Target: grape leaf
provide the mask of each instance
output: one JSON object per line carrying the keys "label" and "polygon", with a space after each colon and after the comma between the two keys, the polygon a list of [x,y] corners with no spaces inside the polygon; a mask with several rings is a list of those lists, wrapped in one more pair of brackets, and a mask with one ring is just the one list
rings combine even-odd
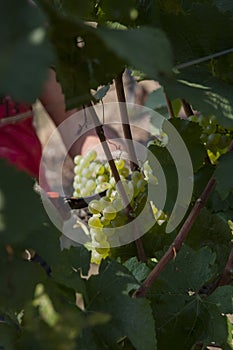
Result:
{"label": "grape leaf", "polygon": [[192,248],[196,249],[200,249],[200,247],[207,246],[211,248],[215,252],[217,256],[218,267],[219,273],[225,264],[229,254],[229,243],[232,239],[232,235],[226,219],[219,214],[214,214],[205,208],[203,208],[198,218],[190,231],[186,241]]}
{"label": "grape leaf", "polygon": [[195,110],[199,111],[205,115],[216,115],[219,124],[227,128],[233,128],[233,119],[232,90],[232,85],[228,84],[217,78],[212,76],[207,70],[202,69],[198,68],[190,68],[185,70],[177,76],[177,81],[170,79],[164,79],[159,82],[163,84],[169,98],[172,100],[181,96],[189,102]]}
{"label": "grape leaf", "polygon": [[46,18],[38,7],[32,5],[26,1],[17,2],[13,0],[6,1],[8,2],[1,1],[0,6],[0,23],[1,37],[0,80],[0,94],[5,95],[11,95],[14,99],[29,102],[34,102],[41,92],[41,88],[44,81],[47,77],[48,69],[52,62],[53,56],[51,47],[49,46],[45,27]]}
{"label": "grape leaf", "polygon": [[219,194],[222,200],[226,199],[230,192],[232,193],[233,189],[233,155],[232,153],[228,153],[226,154],[221,156],[221,157],[214,173],[214,177],[216,180],[216,190]]}
{"label": "grape leaf", "polygon": [[[42,223],[47,221],[46,215],[40,200],[40,198],[33,190],[34,181],[29,176],[24,173],[19,171],[12,166],[10,166],[2,159],[0,163],[1,174],[0,187],[3,198],[2,208],[1,211],[3,217],[4,223],[1,233],[1,243],[10,244],[19,244],[25,248],[24,240],[30,235],[33,230],[40,228]],[[14,216],[14,220],[12,220],[12,215]]]}
{"label": "grape leaf", "polygon": [[141,70],[152,78],[156,79],[160,74],[169,73],[171,72],[172,64],[172,52],[170,46],[170,44],[162,30],[148,27],[141,27],[136,29],[120,30],[113,30],[106,28],[99,28],[99,34],[101,38],[106,44],[110,48],[115,52],[117,56],[121,57],[127,61],[131,65],[137,69]]}
{"label": "grape leaf", "polygon": [[45,273],[39,265],[32,262],[26,261],[22,259],[13,258],[13,260],[11,261],[2,262],[0,266],[1,275],[0,296],[0,308],[3,310],[14,310],[19,312],[25,305],[28,301],[33,299],[35,286],[40,282],[44,281],[46,277]]}
{"label": "grape leaf", "polygon": [[127,260],[124,264],[126,267],[133,275],[137,280],[138,282],[142,282],[147,276],[149,274],[150,270],[146,265],[145,263],[140,263],[136,257],[132,257],[131,259]]}
{"label": "grape leaf", "polygon": [[90,277],[87,283],[87,287],[88,297],[90,301],[86,306],[86,311],[99,312],[100,310],[105,313],[110,315],[111,319],[108,325],[109,333],[102,326],[98,326],[98,330],[93,330],[94,336],[98,331],[98,338],[96,342],[98,345],[98,339],[102,339],[106,346],[113,349],[117,348],[117,342],[126,336],[131,342],[135,349],[156,349],[156,340],[154,326],[154,322],[149,304],[147,300],[139,299],[133,299],[127,295],[128,290],[137,287],[138,283],[126,268],[115,262],[106,261],[102,264],[98,275]]}
{"label": "grape leaf", "polygon": [[172,119],[174,120],[170,120],[170,121],[176,128],[180,135],[183,139],[188,150],[192,161],[194,173],[196,172],[202,167],[204,159],[206,155],[205,149],[203,145],[202,145],[200,141],[200,137],[202,130],[197,123],[193,123],[186,120],[178,119]]}
{"label": "grape leaf", "polygon": [[172,343],[174,349],[191,349],[194,344],[200,342],[208,346],[212,342],[225,346],[229,346],[230,342],[230,332],[229,325],[226,318],[221,315],[221,311],[217,307],[214,302],[209,302],[208,298],[201,299],[198,293],[200,287],[214,275],[215,254],[208,247],[203,247],[199,251],[195,251],[185,245],[176,257],[165,269],[160,275],[149,293],[149,297],[151,300],[153,312],[155,313],[157,335],[158,341],[158,348],[165,349]]}
{"label": "grape leaf", "polygon": [[222,286],[217,288],[208,298],[208,302],[211,303],[216,304],[219,309],[221,313],[228,314],[232,314],[233,312],[233,287],[229,285],[230,286]]}

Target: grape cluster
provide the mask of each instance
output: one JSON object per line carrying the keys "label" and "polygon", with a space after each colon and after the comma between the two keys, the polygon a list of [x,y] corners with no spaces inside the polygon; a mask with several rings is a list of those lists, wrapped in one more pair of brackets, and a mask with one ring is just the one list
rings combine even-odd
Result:
{"label": "grape cluster", "polygon": [[[93,149],[84,156],[77,155],[74,159],[75,166],[74,169],[75,174],[73,183],[74,191],[73,196],[77,198],[89,196],[106,190],[106,196],[95,199],[89,202],[88,209],[91,215],[88,221],[91,242],[87,244],[92,252],[92,262],[98,263],[109,254],[110,246],[113,239],[115,245],[117,237],[113,237],[116,229],[125,225],[129,220],[129,215],[126,214],[125,207],[110,169],[108,162],[104,164],[98,160],[96,152]],[[150,166],[146,163],[142,172],[136,170],[130,174],[128,164],[122,159],[116,159],[115,163],[121,179],[121,182],[127,195],[132,211],[131,216],[136,215],[140,208],[146,195],[146,190],[148,181],[157,184],[157,179],[152,173]]]}
{"label": "grape cluster", "polygon": [[218,153],[219,155],[225,152],[229,146],[231,142],[232,137],[229,131],[218,125],[217,119],[214,115],[210,116],[204,116],[202,115],[198,116],[194,115],[189,117],[190,121],[196,122],[202,127],[203,131],[200,138],[202,142],[206,145],[207,149],[211,151],[212,153],[216,154]]}

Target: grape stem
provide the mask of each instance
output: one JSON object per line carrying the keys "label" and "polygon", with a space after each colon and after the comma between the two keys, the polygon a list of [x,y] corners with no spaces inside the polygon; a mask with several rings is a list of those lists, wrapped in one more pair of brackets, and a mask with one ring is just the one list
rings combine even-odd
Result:
{"label": "grape stem", "polygon": [[134,292],[133,297],[145,297],[148,291],[151,286],[155,281],[168,264],[176,255],[181,248],[184,241],[193,225],[199,214],[201,210],[205,205],[216,184],[216,180],[212,177],[211,177],[203,192],[200,197],[196,200],[195,204],[186,220],[180,230],[177,236],[164,255],[158,263],[150,273],[139,289]]}
{"label": "grape stem", "polygon": [[[96,133],[98,136],[110,167],[113,176],[116,183],[117,190],[118,190],[122,198],[123,204],[124,204],[126,213],[129,219],[129,220],[133,220],[131,215],[133,211],[133,210],[129,202],[128,197],[126,193],[116,166],[107,142],[106,139],[104,132],[103,127],[100,122],[97,114],[91,102],[88,106],[88,110],[90,113],[94,123],[95,127]],[[137,228],[138,227],[134,226],[135,243],[137,248],[138,256],[140,261],[144,262],[146,261],[146,257],[142,242],[138,233]]]}
{"label": "grape stem", "polygon": [[171,101],[168,97],[166,93],[165,94],[165,98],[167,106],[167,107],[170,117],[174,118],[175,116],[175,115],[172,105]]}
{"label": "grape stem", "polygon": [[130,126],[127,108],[126,104],[126,100],[123,82],[123,72],[120,72],[115,79],[115,83],[116,91],[118,99],[122,124],[124,136],[130,160],[130,167],[132,171],[135,171],[139,169],[135,149],[133,144],[131,128]]}

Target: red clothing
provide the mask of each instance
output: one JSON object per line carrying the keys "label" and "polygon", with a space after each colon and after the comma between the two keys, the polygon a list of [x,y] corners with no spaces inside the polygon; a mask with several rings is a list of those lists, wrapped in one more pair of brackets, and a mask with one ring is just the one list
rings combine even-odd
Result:
{"label": "red clothing", "polygon": [[[4,158],[21,170],[25,171],[34,177],[39,178],[39,169],[42,152],[41,144],[38,138],[33,125],[33,113],[31,107],[26,104],[16,103],[9,97],[4,97],[0,102],[0,158]],[[16,116],[25,112],[25,118],[21,118],[18,120],[11,120],[11,116]]]}

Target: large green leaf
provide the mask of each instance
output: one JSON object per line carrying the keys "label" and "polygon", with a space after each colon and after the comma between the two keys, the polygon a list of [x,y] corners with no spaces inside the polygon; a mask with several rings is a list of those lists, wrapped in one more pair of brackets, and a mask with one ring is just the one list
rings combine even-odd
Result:
{"label": "large green leaf", "polygon": [[178,80],[173,79],[161,81],[170,99],[181,97],[187,100],[192,106],[196,110],[206,115],[215,114],[221,126],[233,128],[233,114],[232,93],[233,89],[232,85],[226,83],[208,73],[208,70],[200,67],[186,69],[176,76]]}
{"label": "large green leaf", "polygon": [[52,50],[48,43],[45,24],[46,19],[38,7],[34,6],[27,1],[18,1],[10,0],[8,1],[1,1],[0,6],[0,19],[1,41],[0,72],[0,94],[5,94],[10,95],[17,100],[32,102],[38,97],[41,92],[42,84],[47,76],[48,67],[52,64]]}
{"label": "large green leaf", "polygon": [[56,53],[56,62],[55,66],[57,78],[60,82],[66,98],[66,103],[69,108],[89,102],[91,98],[90,89],[96,89],[101,85],[108,84],[118,73],[124,69],[124,62],[117,57],[113,51],[103,42],[100,31],[82,20],[74,13],[71,15],[69,11],[68,14],[58,6],[53,6],[44,0],[38,1],[48,15],[50,23],[50,37]]}
{"label": "large green leaf", "polygon": [[154,28],[144,27],[140,27],[140,28],[124,30],[113,30],[106,28],[99,28],[99,35],[109,48],[111,48],[116,54],[118,56],[126,60],[126,62],[137,69],[141,70],[150,77],[155,79],[159,77],[160,75],[171,72],[172,64],[172,53],[168,39],[162,30]]}
{"label": "large green leaf", "polygon": [[[0,233],[0,244],[17,244],[20,246],[25,248],[25,243],[24,241],[34,230],[41,229],[42,223],[47,221],[46,215],[38,194],[33,190],[34,180],[24,173],[9,165],[2,159],[0,162],[1,175],[0,186],[2,201],[1,208],[1,212],[3,219],[3,223]],[[13,215],[14,219],[11,219]]]}
{"label": "large green leaf", "polygon": [[233,155],[232,153],[228,153],[226,154],[221,156],[220,160],[214,173],[214,179],[215,177],[217,183],[216,188],[216,190],[219,194],[222,200],[226,199],[226,198],[233,190]]}
{"label": "large green leaf", "polygon": [[[176,258],[170,263],[160,275],[158,279],[149,293],[155,315],[158,341],[158,349],[169,349],[169,344],[173,343],[173,349],[190,349],[197,343],[202,343],[209,346],[212,341],[217,345],[222,345],[224,349],[230,349],[230,330],[227,318],[221,315],[221,310],[215,305],[215,301],[210,301],[206,298],[201,299],[198,293],[200,287],[208,281],[213,275],[215,271],[214,265],[215,261],[215,255],[209,248],[204,247],[198,251],[195,251],[184,245]],[[227,298],[229,299],[232,291],[228,291]]]}
{"label": "large green leaf", "polygon": [[[113,261],[107,261],[101,264],[99,275],[91,277],[87,282],[87,289],[89,302],[86,306],[86,312],[103,312],[110,315],[111,318],[108,324],[108,333],[105,328],[100,326],[92,331],[95,339],[96,349],[99,349],[98,344],[101,343],[103,348],[105,347],[113,349],[117,349],[117,342],[124,344],[124,337],[127,337],[135,349],[141,349],[156,350],[156,339],[155,334],[154,321],[148,301],[144,299],[133,299],[128,295],[128,291],[138,286],[138,283],[125,267]],[[78,345],[83,343],[83,335],[78,341]]]}
{"label": "large green leaf", "polygon": [[176,15],[172,14],[167,11],[161,13],[161,25],[171,42],[173,48],[176,64],[185,63],[194,59],[198,59],[203,57],[232,47],[232,39],[233,21],[230,13],[222,13],[210,1],[196,2],[188,2],[189,9],[185,9],[185,11],[181,11]]}

